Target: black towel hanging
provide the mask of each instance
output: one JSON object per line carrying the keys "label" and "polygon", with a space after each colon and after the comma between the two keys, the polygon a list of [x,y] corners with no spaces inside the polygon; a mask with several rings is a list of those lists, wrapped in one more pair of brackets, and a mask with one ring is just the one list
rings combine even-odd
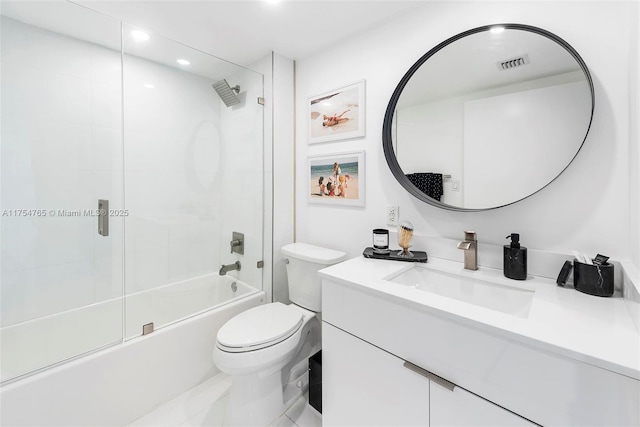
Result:
{"label": "black towel hanging", "polygon": [[423,172],[419,173],[407,174],[407,178],[421,191],[430,197],[438,201],[440,201],[443,194],[443,175],[439,173]]}

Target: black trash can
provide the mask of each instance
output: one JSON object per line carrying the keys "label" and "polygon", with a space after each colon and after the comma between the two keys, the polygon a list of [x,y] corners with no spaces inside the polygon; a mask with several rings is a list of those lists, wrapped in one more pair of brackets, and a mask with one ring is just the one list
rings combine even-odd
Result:
{"label": "black trash can", "polygon": [[322,352],[321,350],[309,358],[309,404],[320,413],[322,413]]}

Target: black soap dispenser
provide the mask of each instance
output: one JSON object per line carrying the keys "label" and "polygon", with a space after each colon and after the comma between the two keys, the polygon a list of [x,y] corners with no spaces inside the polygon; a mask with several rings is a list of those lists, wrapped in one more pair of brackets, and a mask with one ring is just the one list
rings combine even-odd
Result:
{"label": "black soap dispenser", "polygon": [[527,248],[520,245],[519,240],[519,234],[513,233],[505,238],[511,238],[511,245],[504,245],[503,254],[504,252],[503,267],[504,276],[511,279],[518,280],[525,280],[527,277]]}

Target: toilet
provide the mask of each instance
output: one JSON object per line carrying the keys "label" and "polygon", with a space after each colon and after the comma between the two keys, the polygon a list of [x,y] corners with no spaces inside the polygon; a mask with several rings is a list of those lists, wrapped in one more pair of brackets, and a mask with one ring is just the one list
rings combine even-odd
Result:
{"label": "toilet", "polygon": [[281,251],[285,258],[291,304],[287,305],[277,302],[254,307],[237,315],[225,323],[218,332],[213,357],[216,367],[233,377],[224,424],[226,426],[266,426],[279,417],[304,391],[306,386],[305,375],[308,369],[308,358],[321,349],[320,319],[321,303],[321,280],[317,273],[321,269],[342,261],[347,255],[343,252],[302,243],[294,243],[283,246]]}

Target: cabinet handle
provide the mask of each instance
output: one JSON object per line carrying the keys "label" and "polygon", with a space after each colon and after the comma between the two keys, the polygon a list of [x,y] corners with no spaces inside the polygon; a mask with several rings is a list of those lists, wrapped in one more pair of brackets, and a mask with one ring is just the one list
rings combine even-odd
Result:
{"label": "cabinet handle", "polygon": [[456,386],[455,384],[439,376],[416,365],[409,362],[405,361],[403,366],[421,375],[449,390],[449,391],[453,391]]}

